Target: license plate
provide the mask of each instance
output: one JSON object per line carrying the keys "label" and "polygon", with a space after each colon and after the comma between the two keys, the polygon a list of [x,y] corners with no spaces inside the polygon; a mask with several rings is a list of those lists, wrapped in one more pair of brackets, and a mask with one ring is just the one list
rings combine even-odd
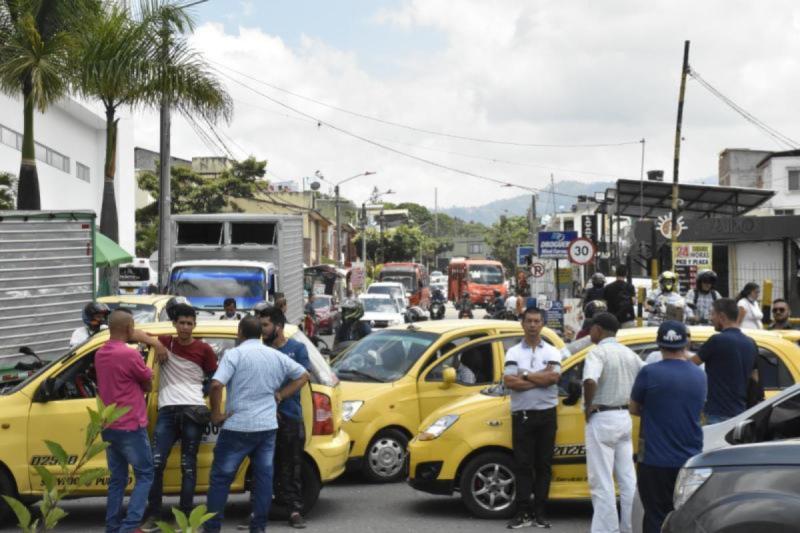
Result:
{"label": "license plate", "polygon": [[134,288],[128,287],[130,288],[125,288],[125,292],[129,294],[131,294],[135,293],[135,288]]}

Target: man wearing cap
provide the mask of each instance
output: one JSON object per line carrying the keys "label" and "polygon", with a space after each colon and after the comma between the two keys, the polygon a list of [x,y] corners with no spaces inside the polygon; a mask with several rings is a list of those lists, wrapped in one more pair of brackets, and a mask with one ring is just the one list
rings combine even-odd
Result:
{"label": "man wearing cap", "polygon": [[673,510],[673,492],[678,472],[686,460],[702,451],[703,435],[700,420],[706,397],[707,386],[705,373],[687,358],[686,348],[689,342],[688,330],[683,323],[676,321],[666,321],[660,325],[657,335],[657,342],[663,357],[661,361],[644,367],[637,376],[631,394],[629,408],[632,415],[642,417],[641,433],[644,437],[644,446],[639,448],[638,488],[644,510],[643,533],[658,533],[667,514]]}
{"label": "man wearing cap", "polygon": [[[594,315],[589,332],[591,341],[597,345],[588,353],[584,366],[583,375],[584,405],[586,424],[585,435],[588,477],[593,507],[591,533],[628,533],[632,531],[631,519],[636,477],[633,461],[632,423],[628,408],[628,402],[634,381],[643,363],[637,354],[617,341],[615,336],[620,327],[618,319],[610,313],[604,312]],[[617,515],[614,477],[619,488],[620,516]]]}

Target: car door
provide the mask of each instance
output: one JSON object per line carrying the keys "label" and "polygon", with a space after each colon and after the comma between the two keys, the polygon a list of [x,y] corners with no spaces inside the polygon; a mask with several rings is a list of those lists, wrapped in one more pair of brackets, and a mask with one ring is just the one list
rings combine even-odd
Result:
{"label": "car door", "polygon": [[[500,380],[502,373],[502,362],[504,351],[502,342],[509,335],[494,335],[473,340],[460,345],[437,358],[420,373],[418,380],[418,398],[421,420],[440,407],[465,396],[477,393],[487,386]],[[456,382],[447,384],[444,379],[445,370],[452,367],[456,372]]]}
{"label": "car door", "polygon": [[553,461],[551,494],[558,494],[558,498],[585,498],[589,496],[585,448],[585,423],[582,399],[582,381],[585,352],[562,361],[562,372],[558,385],[557,424],[556,440]]}
{"label": "car door", "polygon": [[[37,465],[45,466],[48,470],[59,478],[59,483],[70,482],[64,478],[44,440],[55,441],[65,449],[71,463],[76,462],[85,450],[85,432],[89,420],[87,409],[96,410],[96,401],[97,389],[94,368],[94,355],[103,344],[89,342],[74,356],[66,361],[58,371],[54,372],[48,380],[42,383],[42,387],[49,383],[50,394],[49,400],[38,396],[31,403],[27,436],[29,461],[32,466]],[[102,494],[106,492],[108,477],[99,478],[91,487],[78,489],[77,494]],[[104,452],[89,461],[85,468],[106,468],[107,464]],[[32,487],[41,487],[41,479],[33,469],[30,474]],[[142,355],[152,369],[152,359],[148,351],[143,350]]]}

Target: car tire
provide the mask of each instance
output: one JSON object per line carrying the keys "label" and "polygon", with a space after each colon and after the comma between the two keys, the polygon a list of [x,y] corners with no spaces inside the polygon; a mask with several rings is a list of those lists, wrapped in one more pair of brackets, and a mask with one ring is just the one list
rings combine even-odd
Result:
{"label": "car tire", "polygon": [[489,519],[509,518],[516,512],[515,492],[514,462],[511,455],[498,452],[487,452],[474,457],[467,463],[462,472],[459,483],[462,501],[472,514],[478,518]]}
{"label": "car tire", "polygon": [[[16,487],[11,477],[0,467],[0,496],[8,496],[16,498],[18,497]],[[0,498],[0,526],[5,526],[12,523],[17,519],[13,511],[3,498]]]}
{"label": "car tire", "polygon": [[405,457],[409,439],[404,433],[396,429],[383,429],[373,438],[366,450],[363,461],[363,471],[366,478],[370,481],[376,483],[390,483],[399,481],[403,478]]}
{"label": "car tire", "polygon": [[[303,495],[303,515],[307,516],[318,500],[322,485],[320,479],[314,466],[308,458],[304,458],[301,468],[302,485]],[[276,470],[275,475],[273,503],[270,508],[270,519],[277,520],[287,520],[289,517],[289,511],[283,502],[280,501],[280,487]]]}

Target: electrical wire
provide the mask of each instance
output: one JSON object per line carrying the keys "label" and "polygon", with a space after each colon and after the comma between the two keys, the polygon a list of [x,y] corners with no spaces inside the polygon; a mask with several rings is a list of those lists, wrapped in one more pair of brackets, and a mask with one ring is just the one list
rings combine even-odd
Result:
{"label": "electrical wire", "polygon": [[580,143],[576,144],[562,143],[529,143],[481,138],[436,131],[410,125],[395,122],[337,106],[288,90],[246,74],[221,63],[209,60],[212,63],[241,76],[272,89],[289,95],[330,109],[375,122],[416,132],[466,141],[500,145],[537,148],[596,148],[615,147],[635,144],[639,144],[640,140],[605,143]]}

